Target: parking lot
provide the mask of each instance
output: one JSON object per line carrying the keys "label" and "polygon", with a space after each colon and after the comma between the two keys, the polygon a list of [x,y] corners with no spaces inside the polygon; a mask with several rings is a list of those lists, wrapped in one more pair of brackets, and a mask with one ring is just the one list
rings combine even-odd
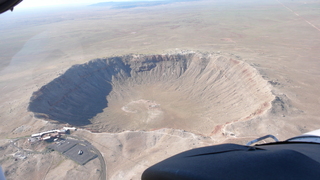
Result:
{"label": "parking lot", "polygon": [[77,140],[69,139],[65,139],[67,140],[62,140],[55,143],[49,146],[49,148],[59,152],[71,159],[79,164],[83,165],[89,161],[97,157],[97,156],[92,150],[92,146],[84,142]]}
{"label": "parking lot", "polygon": [[76,140],[66,139],[67,140],[62,140],[55,143],[49,146],[49,148],[54,149],[56,151],[63,153],[67,152],[68,150],[75,146],[80,142]]}

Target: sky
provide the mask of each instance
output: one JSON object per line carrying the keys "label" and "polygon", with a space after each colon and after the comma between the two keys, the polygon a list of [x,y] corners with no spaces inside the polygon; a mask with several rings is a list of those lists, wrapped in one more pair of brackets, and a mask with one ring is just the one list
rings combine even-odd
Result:
{"label": "sky", "polygon": [[15,8],[26,8],[33,7],[48,6],[65,5],[88,5],[97,3],[101,2],[114,1],[134,1],[132,0],[24,0]]}

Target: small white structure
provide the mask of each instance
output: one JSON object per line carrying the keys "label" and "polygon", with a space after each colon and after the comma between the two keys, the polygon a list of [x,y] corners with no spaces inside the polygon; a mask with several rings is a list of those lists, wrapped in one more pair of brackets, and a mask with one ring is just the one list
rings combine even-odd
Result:
{"label": "small white structure", "polygon": [[[75,128],[65,128],[61,129],[56,129],[42,132],[34,134],[31,135],[31,139],[28,141],[31,142],[32,137],[33,139],[35,138],[39,140],[48,140],[52,138],[59,138],[60,136],[60,134],[64,134],[68,133],[69,129],[77,129]],[[43,137],[44,136],[46,137]]]}
{"label": "small white structure", "polygon": [[64,130],[71,130],[76,131],[78,129],[74,127],[63,127]]}
{"label": "small white structure", "polygon": [[52,139],[51,138],[51,136],[47,136],[41,139],[46,140]]}
{"label": "small white structure", "polygon": [[37,134],[33,134],[30,136],[35,138],[36,137],[41,137],[42,135],[42,133],[35,133]]}

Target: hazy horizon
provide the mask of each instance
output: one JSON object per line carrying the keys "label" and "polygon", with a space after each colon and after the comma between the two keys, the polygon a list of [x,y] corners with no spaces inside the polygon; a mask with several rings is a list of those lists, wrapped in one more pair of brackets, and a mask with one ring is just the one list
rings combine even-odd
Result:
{"label": "hazy horizon", "polygon": [[[26,1],[22,1],[19,5],[14,8],[17,9],[23,9],[27,8],[44,7],[51,6],[49,7],[56,6],[84,6],[98,3],[105,2],[129,2],[140,1],[157,1],[155,0],[59,0],[55,1],[43,0],[45,1],[39,0],[24,0]],[[162,1],[169,1],[167,0],[159,0]]]}

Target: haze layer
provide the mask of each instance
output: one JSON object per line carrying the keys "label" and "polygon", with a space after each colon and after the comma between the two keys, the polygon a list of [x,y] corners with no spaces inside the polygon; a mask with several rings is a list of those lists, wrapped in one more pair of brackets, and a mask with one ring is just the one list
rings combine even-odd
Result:
{"label": "haze layer", "polygon": [[270,108],[273,97],[267,83],[257,72],[254,68],[241,61],[215,54],[189,53],[185,54],[163,55],[131,55],[94,60],[82,65],[75,65],[63,74],[33,94],[28,110],[35,112],[37,116],[81,126],[85,125],[96,131],[118,132],[126,130],[150,130],[164,127],[182,129],[196,133],[211,134],[217,126],[236,121],[249,119],[264,112]]}

